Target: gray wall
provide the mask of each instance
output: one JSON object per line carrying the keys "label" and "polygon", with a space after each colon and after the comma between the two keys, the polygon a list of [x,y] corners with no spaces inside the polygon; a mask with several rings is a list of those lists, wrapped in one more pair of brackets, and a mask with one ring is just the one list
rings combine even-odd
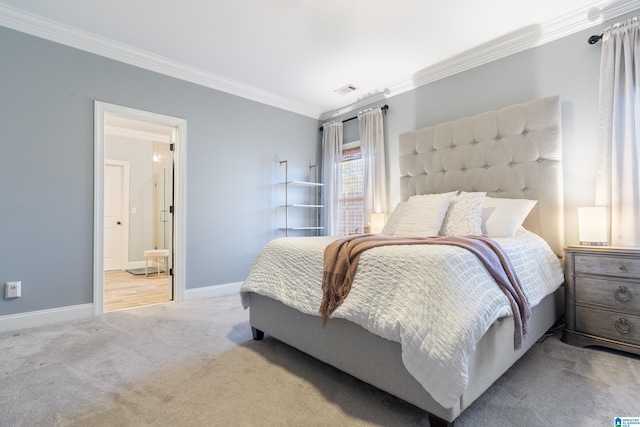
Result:
{"label": "gray wall", "polygon": [[[0,301],[0,315],[92,302],[93,164],[93,99],[183,118],[188,120],[187,187],[187,239],[186,289],[242,281],[255,254],[264,243],[281,234],[273,230],[283,223],[283,211],[275,208],[282,198],[281,188],[273,184],[283,180],[283,171],[277,161],[289,159],[291,179],[308,179],[308,166],[319,158],[319,124],[315,120],[109,60],[0,28],[0,138],[2,142],[0,161],[0,284],[10,280],[23,280],[23,299]],[[565,38],[493,62],[384,100],[390,106],[386,119],[390,200],[390,209],[399,201],[397,136],[403,132],[495,108],[557,94],[562,103],[565,169],[566,243],[577,243],[576,208],[594,203],[600,45],[587,45],[587,38],[613,22],[607,22]],[[617,22],[635,15],[639,11],[614,20]]]}
{"label": "gray wall", "polygon": [[[640,14],[640,8],[635,12],[615,19],[586,30],[420,87],[414,90],[389,98],[383,102],[390,106],[385,119],[385,135],[387,143],[387,169],[389,176],[389,210],[393,209],[399,200],[398,135],[404,132],[517,103],[525,102],[544,96],[559,95],[561,103],[563,135],[565,218],[565,244],[578,244],[577,217],[577,206],[594,206],[595,198],[596,162],[596,145],[598,130],[598,105],[599,75],[601,44],[590,45],[586,42],[590,35],[600,34],[605,27]],[[354,113],[344,113],[343,118],[351,117]],[[352,130],[344,133],[352,136]],[[349,126],[355,121],[344,124]]]}
{"label": "gray wall", "polygon": [[186,289],[243,281],[256,252],[268,241],[277,235],[277,182],[282,179],[278,159],[289,159],[294,173],[305,173],[310,162],[316,163],[319,140],[317,120],[127,65],[0,27],[0,204],[0,285],[7,281],[22,280],[22,298],[9,300],[0,297],[0,316],[93,302],[93,122],[94,100],[101,101],[187,119]]}

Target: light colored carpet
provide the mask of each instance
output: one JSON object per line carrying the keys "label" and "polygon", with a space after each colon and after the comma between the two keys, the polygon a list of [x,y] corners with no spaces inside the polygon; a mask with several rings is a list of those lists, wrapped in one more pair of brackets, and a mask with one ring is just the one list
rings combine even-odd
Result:
{"label": "light colored carpet", "polygon": [[[239,297],[232,296],[166,304],[111,313],[87,320],[9,333],[0,334],[0,426],[401,426],[428,426],[428,420],[424,412],[315,360],[276,340],[268,338],[261,342],[252,342],[247,312],[241,309]],[[612,426],[615,416],[640,416],[640,358],[611,352],[567,346],[554,336],[535,346],[456,421],[456,426]]]}

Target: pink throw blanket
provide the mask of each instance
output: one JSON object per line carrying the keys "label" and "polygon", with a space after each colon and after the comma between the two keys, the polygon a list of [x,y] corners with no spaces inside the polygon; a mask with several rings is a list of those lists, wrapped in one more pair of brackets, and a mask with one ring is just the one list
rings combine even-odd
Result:
{"label": "pink throw blanket", "polygon": [[488,237],[479,235],[430,237],[423,238],[395,237],[377,235],[361,234],[346,237],[335,241],[326,246],[324,253],[324,271],[322,287],[323,293],[323,298],[320,310],[324,328],[329,317],[342,303],[349,293],[355,276],[360,255],[366,250],[380,246],[399,245],[432,244],[457,246],[468,250],[477,256],[495,280],[508,299],[514,315],[515,330],[514,335],[514,349],[520,349],[523,336],[527,334],[527,322],[530,316],[530,305],[507,256],[498,244]]}

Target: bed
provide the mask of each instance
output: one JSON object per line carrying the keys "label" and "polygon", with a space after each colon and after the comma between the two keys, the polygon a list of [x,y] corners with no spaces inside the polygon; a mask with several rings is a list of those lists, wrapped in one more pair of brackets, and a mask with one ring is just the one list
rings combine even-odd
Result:
{"label": "bed", "polygon": [[[304,287],[309,278],[322,276],[322,248],[337,238],[324,236],[274,239],[257,257],[241,290],[243,305],[250,308],[250,323],[256,340],[266,333],[314,357],[427,411],[432,425],[449,425],[532,346],[564,313],[564,295],[561,259],[563,247],[563,212],[560,103],[556,95],[405,133],[399,136],[401,202],[391,215],[383,233],[393,235],[395,227],[407,229],[407,223],[398,224],[394,216],[409,204],[415,209],[415,202],[448,194],[451,198],[469,194],[483,194],[482,233],[487,234],[489,218],[493,218],[495,229],[509,229],[507,236],[496,234],[495,240],[507,251],[523,280],[532,305],[526,334],[520,347],[513,345],[516,328],[513,315],[492,289],[466,300],[464,288],[452,297],[437,285],[452,280],[460,287],[470,280],[465,275],[477,270],[464,249],[448,247],[436,255],[436,248],[411,249],[394,247],[376,248],[362,254],[351,292],[323,328],[318,308],[321,278],[317,278],[313,289]],[[501,207],[503,202],[526,207],[518,219],[490,217],[498,210],[489,200]],[[411,282],[408,292],[429,293],[429,301],[417,302],[417,297],[399,297],[405,282]],[[384,304],[398,305],[404,320],[399,324]],[[458,328],[472,332],[458,342]],[[538,247],[533,255],[521,251],[530,245]],[[438,274],[422,266],[433,262]],[[295,303],[290,300],[297,294],[305,301]],[[458,327],[467,316],[471,326]],[[389,267],[392,258],[398,260],[398,267]],[[429,259],[429,263],[415,262],[423,256]],[[491,316],[481,310],[491,306]],[[404,279],[393,276],[395,268]],[[450,374],[450,384],[441,376]],[[421,265],[417,272],[410,269],[417,264]]]}

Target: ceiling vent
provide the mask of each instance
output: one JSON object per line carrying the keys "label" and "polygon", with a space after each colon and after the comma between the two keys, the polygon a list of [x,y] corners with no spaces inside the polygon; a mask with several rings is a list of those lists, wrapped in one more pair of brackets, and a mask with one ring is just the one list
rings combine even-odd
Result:
{"label": "ceiling vent", "polygon": [[354,85],[350,84],[348,85],[347,85],[338,89],[334,90],[334,92],[339,94],[341,95],[345,95],[352,92],[357,90],[357,89]]}

